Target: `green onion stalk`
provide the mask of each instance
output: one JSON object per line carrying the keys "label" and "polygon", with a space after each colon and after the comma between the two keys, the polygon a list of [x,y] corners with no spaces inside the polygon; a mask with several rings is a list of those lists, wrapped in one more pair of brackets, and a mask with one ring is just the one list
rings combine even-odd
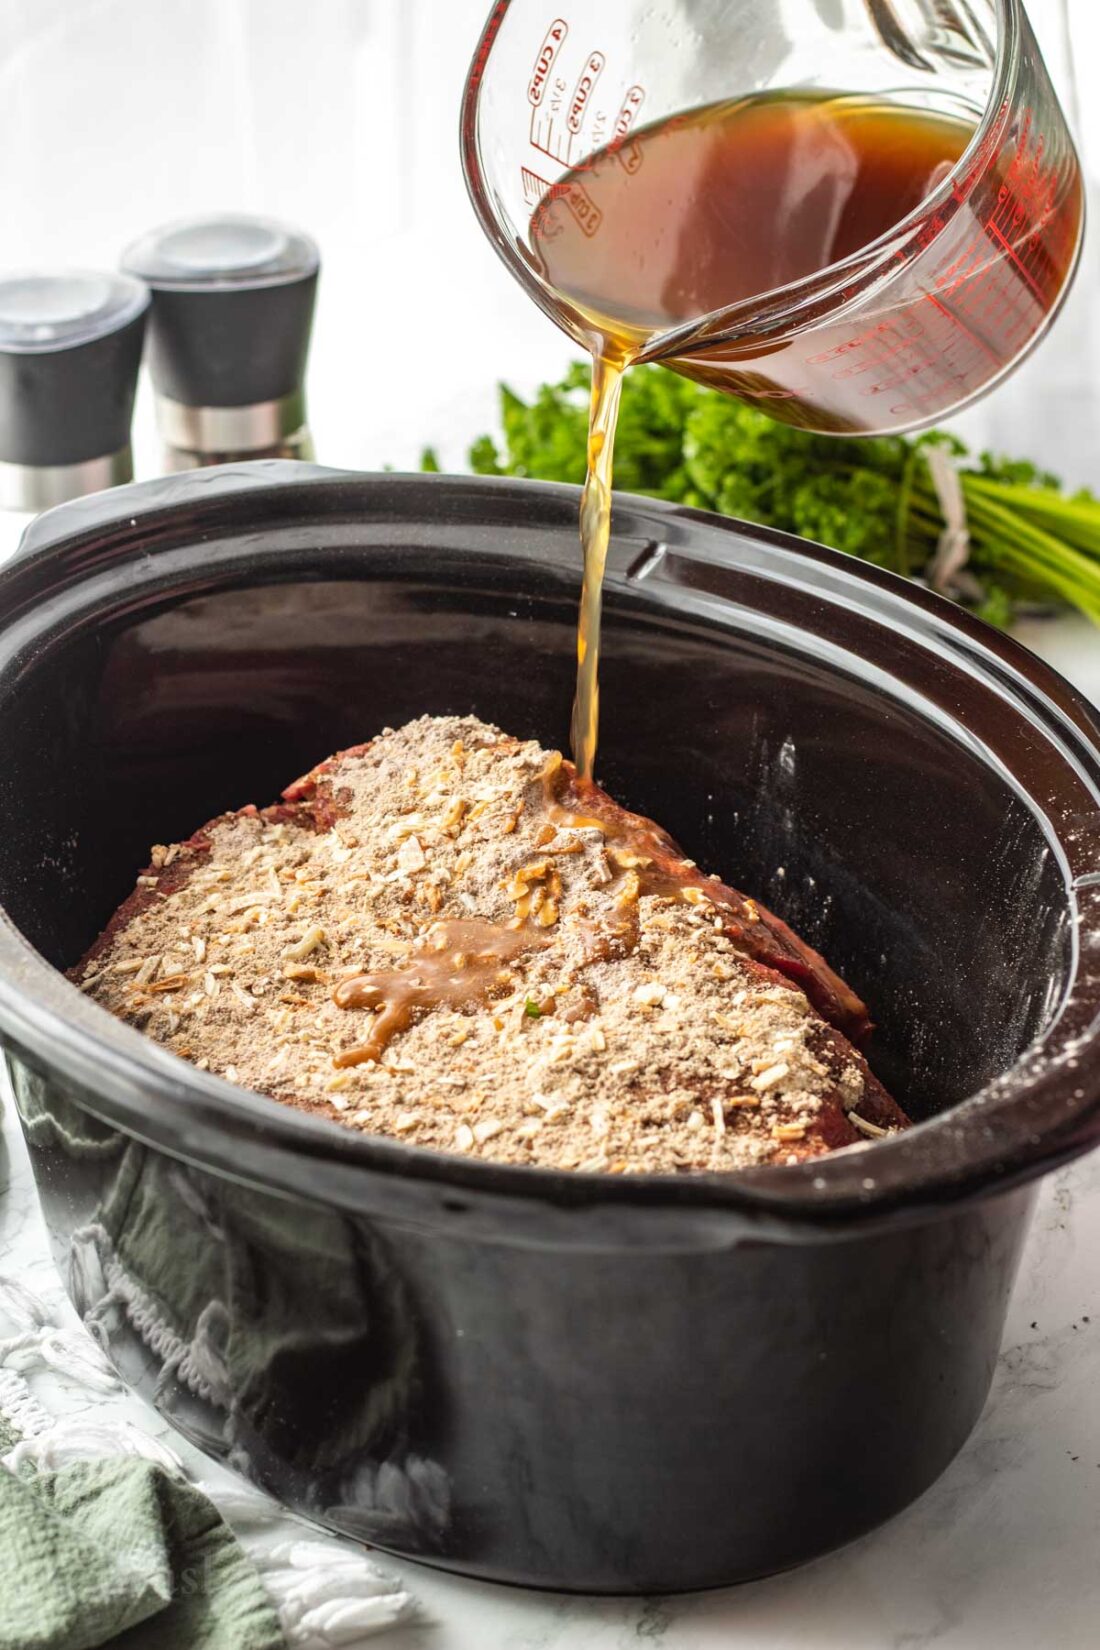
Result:
{"label": "green onion stalk", "polygon": [[[1028,462],[972,453],[955,435],[936,430],[917,437],[826,438],[774,422],[753,408],[652,365],[626,374],[614,457],[616,487],[726,514],[801,535],[910,577],[928,578],[947,522],[927,459],[930,444],[948,447],[961,485],[969,533],[969,557],[946,590],[993,623],[1006,628],[1023,611],[1039,606],[1075,607],[1100,625],[1100,501],[1089,491],[1069,493],[1054,476]],[[558,383],[542,385],[528,401],[501,386],[501,436],[480,436],[469,450],[469,465],[478,474],[524,476],[577,483],[585,476],[589,366],[577,362]],[[430,449],[423,454],[423,469],[440,468]]]}

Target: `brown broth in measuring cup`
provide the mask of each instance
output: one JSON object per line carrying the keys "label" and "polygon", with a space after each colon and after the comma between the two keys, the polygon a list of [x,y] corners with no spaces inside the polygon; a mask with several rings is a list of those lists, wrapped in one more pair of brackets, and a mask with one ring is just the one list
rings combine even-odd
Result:
{"label": "brown broth in measuring cup", "polygon": [[[590,341],[594,362],[588,469],[580,516],[584,563],[572,745],[579,773],[591,777],[597,742],[600,599],[609,537],[612,454],[622,370],[639,359],[659,359],[679,372],[764,407],[773,417],[821,431],[859,434],[919,426],[942,416],[997,379],[1041,330],[1072,273],[1081,227],[1080,179],[1049,176],[1023,122],[1008,159],[976,154],[971,165],[981,184],[958,178],[955,199],[916,230],[917,241],[883,266],[884,298],[848,314],[832,293],[827,317],[812,314],[768,330],[768,294],[812,277],[869,247],[919,208],[953,172],[974,136],[976,122],[857,96],[773,92],[672,116],[596,153],[549,188],[530,220],[530,246],[542,280],[576,333]],[[705,316],[732,310],[715,337],[699,327]]]}
{"label": "brown broth in measuring cup", "polygon": [[653,336],[813,275],[869,245],[921,204],[958,161],[974,133],[972,123],[853,97],[769,93],[680,114],[639,131],[629,146],[597,153],[548,193],[532,221],[532,242],[543,260],[545,281],[595,330],[630,349],[643,348]]}

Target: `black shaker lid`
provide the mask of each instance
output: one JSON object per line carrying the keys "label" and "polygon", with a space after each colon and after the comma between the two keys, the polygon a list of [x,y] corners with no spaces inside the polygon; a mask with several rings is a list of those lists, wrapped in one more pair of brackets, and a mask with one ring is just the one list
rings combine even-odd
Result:
{"label": "black shaker lid", "polygon": [[129,447],[132,412],[149,295],[142,283],[123,275],[88,271],[44,272],[0,273],[0,462],[26,466],[68,466],[112,454]]}
{"label": "black shaker lid", "polygon": [[173,222],[152,231],[133,244],[123,255],[123,268],[153,289],[149,364],[158,394],[189,407],[245,407],[277,401],[302,389],[320,260],[316,243],[305,233],[271,219],[238,214],[222,214]]}

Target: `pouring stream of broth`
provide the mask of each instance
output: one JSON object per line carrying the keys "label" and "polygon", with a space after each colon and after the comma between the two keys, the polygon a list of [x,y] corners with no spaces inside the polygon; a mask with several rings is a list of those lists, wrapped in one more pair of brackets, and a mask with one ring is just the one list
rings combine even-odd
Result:
{"label": "pouring stream of broth", "polygon": [[[532,217],[531,242],[543,264],[544,276],[592,349],[593,369],[587,464],[580,523],[584,568],[577,643],[578,674],[572,724],[572,749],[580,777],[592,779],[598,742],[601,596],[609,541],[614,440],[624,371],[673,329],[813,274],[867,246],[918,206],[955,165],[974,131],[967,121],[851,96],[771,92],[670,117],[637,132],[628,147],[600,150],[550,191]],[[706,361],[668,358],[675,370],[742,394],[767,394],[737,374],[736,346],[726,346]],[[776,346],[798,351],[797,335]],[[788,398],[783,417],[799,422]]]}

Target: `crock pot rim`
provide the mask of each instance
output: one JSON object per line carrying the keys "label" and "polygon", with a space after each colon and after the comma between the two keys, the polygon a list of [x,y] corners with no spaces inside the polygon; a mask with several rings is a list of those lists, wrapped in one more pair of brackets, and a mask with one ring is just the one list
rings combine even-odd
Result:
{"label": "crock pot rim", "polygon": [[[714,1174],[618,1176],[509,1165],[409,1146],[306,1115],[198,1069],[175,1057],[85,998],[36,952],[5,915],[0,923],[0,1031],[95,1094],[97,1079],[111,1078],[141,1097],[140,1106],[104,1095],[102,1116],[147,1138],[150,1124],[163,1145],[235,1171],[226,1149],[244,1135],[260,1139],[268,1150],[460,1191],[567,1206],[586,1204],[712,1208],[810,1226],[928,1207],[963,1196],[993,1193],[1046,1171],[1100,1142],[1100,1082],[1088,1093],[1088,1062],[1100,1070],[1100,978],[1092,979],[1078,1008],[1074,1068],[1052,1063],[1005,1095],[987,1098],[1000,1081],[902,1135],[802,1164]],[[452,491],[469,503],[503,491],[575,510],[578,488],[508,478],[354,473],[283,460],[200,470],[114,490],[50,510],[29,526],[17,554],[0,573],[0,605],[11,578],[90,539],[102,550],[105,535],[136,543],[149,519],[187,504],[201,516],[245,490],[277,497],[323,488],[341,496],[366,487],[411,501]],[[1050,728],[1100,776],[1100,727],[1088,702],[1036,656],[943,599],[866,563],[775,531],[656,500],[617,495],[622,512],[753,537],[858,589],[870,584],[889,597],[896,616],[911,614],[956,657],[981,657],[1040,708]],[[994,1107],[1003,1130],[992,1140],[985,1105]]]}

